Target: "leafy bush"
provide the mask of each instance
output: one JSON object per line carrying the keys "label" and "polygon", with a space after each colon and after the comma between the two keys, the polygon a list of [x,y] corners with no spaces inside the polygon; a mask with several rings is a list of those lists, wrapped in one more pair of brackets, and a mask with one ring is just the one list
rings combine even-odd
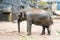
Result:
{"label": "leafy bush", "polygon": [[47,5],[48,5],[48,3],[44,1],[41,1],[37,3],[42,6]]}

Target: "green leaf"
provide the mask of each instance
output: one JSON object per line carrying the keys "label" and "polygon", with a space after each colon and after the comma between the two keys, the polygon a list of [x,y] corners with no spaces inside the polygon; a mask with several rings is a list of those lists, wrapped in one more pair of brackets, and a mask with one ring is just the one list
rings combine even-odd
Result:
{"label": "green leaf", "polygon": [[41,1],[37,3],[42,6],[49,4],[48,3],[44,1]]}
{"label": "green leaf", "polygon": [[60,34],[60,31],[56,31],[56,32]]}

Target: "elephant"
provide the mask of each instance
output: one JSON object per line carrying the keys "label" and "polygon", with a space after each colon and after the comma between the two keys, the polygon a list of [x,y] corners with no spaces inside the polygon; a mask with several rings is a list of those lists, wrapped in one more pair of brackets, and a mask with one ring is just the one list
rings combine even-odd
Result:
{"label": "elephant", "polygon": [[20,15],[18,15],[18,31],[20,34],[20,22],[21,22],[25,20],[27,21],[27,35],[31,35],[31,30],[32,24],[38,25],[42,26],[42,31],[41,35],[45,35],[45,30],[47,27],[47,31],[48,33],[46,34],[50,35],[51,34],[50,25],[54,24],[53,23],[53,21],[50,14],[48,14],[50,13],[44,10],[36,9],[30,9],[28,10],[24,10],[20,12]]}

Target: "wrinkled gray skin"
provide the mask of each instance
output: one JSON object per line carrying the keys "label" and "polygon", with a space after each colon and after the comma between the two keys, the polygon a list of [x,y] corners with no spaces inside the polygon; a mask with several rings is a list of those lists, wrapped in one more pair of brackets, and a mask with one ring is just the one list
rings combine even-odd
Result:
{"label": "wrinkled gray skin", "polygon": [[20,34],[20,22],[22,22],[24,20],[28,21],[27,22],[27,34],[30,35],[31,34],[31,30],[32,24],[43,26],[41,27],[43,28],[42,31],[41,35],[44,35],[45,33],[45,29],[47,28],[48,35],[52,34],[50,33],[51,29],[50,31],[50,25],[54,24],[53,23],[52,19],[51,18],[51,17],[48,12],[44,13],[43,12],[34,14],[35,13],[32,13],[20,12],[20,15],[17,17],[19,17],[18,22],[18,31]]}

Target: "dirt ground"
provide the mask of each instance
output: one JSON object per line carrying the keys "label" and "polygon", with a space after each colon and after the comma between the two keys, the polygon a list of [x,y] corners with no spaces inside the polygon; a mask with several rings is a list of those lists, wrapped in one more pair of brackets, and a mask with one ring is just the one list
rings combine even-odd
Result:
{"label": "dirt ground", "polygon": [[27,23],[26,21],[21,22],[21,33],[18,33],[18,28],[17,30],[18,26],[17,28],[17,23],[7,22],[0,22],[0,40],[60,40],[60,19],[55,19],[52,21],[54,21],[53,25],[50,26],[51,30],[51,35],[47,35],[47,31],[46,30],[46,35],[41,35],[42,27],[43,26],[40,26],[32,25],[32,34],[29,36],[27,36],[26,28],[27,26],[26,27]]}

